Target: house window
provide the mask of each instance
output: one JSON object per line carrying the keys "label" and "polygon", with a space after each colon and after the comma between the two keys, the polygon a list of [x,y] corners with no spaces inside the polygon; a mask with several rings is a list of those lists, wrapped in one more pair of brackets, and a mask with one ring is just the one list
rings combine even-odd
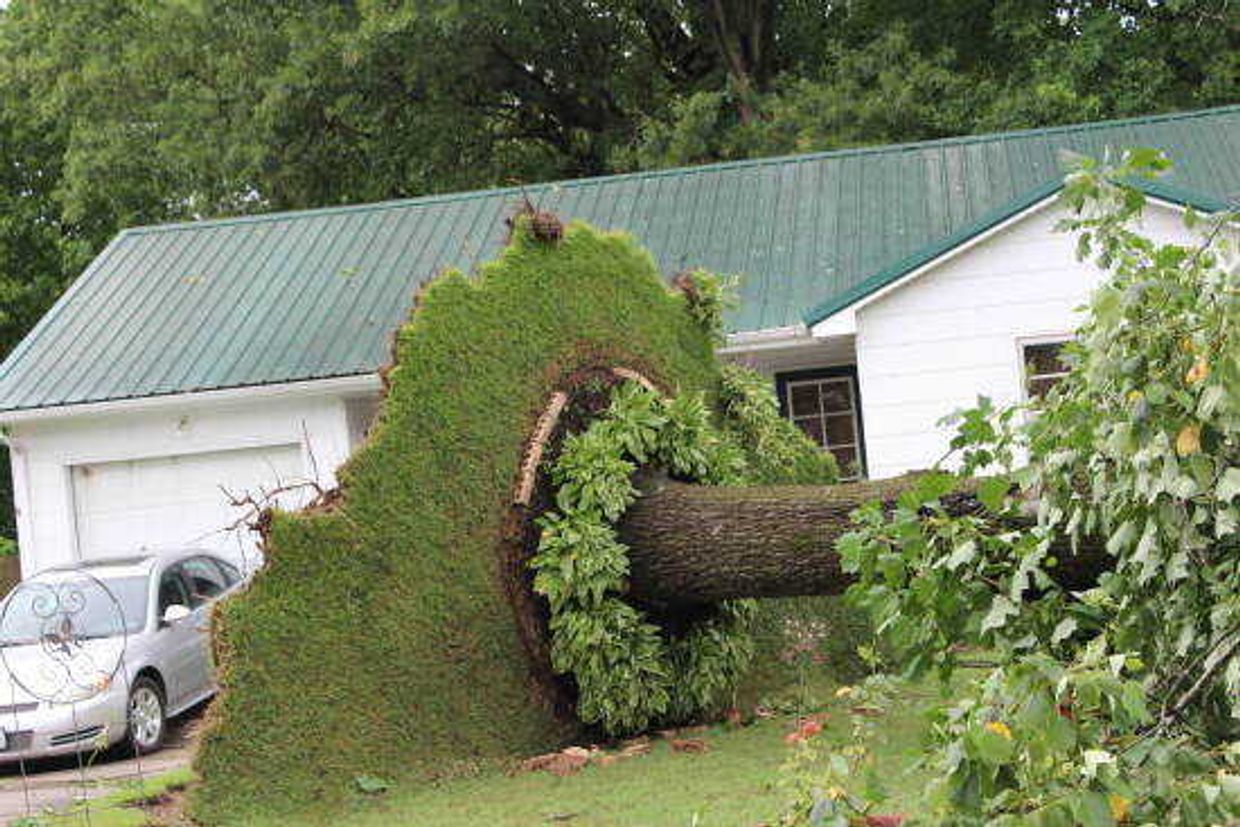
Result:
{"label": "house window", "polygon": [[1068,339],[1027,343],[1021,345],[1024,368],[1025,388],[1027,398],[1031,400],[1039,400],[1045,397],[1048,391],[1063,378],[1068,375],[1069,368],[1062,358],[1063,348]]}
{"label": "house window", "polygon": [[833,370],[783,376],[779,378],[780,394],[786,413],[809,437],[834,455],[839,466],[842,480],[855,480],[864,475],[861,427],[858,411],[855,375],[851,370],[843,371]]}

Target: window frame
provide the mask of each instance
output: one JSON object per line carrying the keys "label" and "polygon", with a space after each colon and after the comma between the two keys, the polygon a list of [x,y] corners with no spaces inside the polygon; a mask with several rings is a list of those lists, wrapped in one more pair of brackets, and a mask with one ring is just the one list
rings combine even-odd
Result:
{"label": "window frame", "polygon": [[[181,564],[178,562],[163,569],[159,574],[156,589],[156,621],[161,623],[168,606],[175,605],[184,605],[187,610],[192,610],[191,601],[191,590],[181,569]],[[171,603],[167,606],[163,606],[163,580],[170,577],[180,584],[182,594],[185,600],[184,604]]]}
{"label": "window frame", "polygon": [[[790,394],[792,387],[798,384],[843,379],[848,381],[852,395],[852,416],[855,433],[858,463],[857,476],[841,477],[841,481],[868,480],[868,463],[860,386],[856,365],[839,365],[826,367],[780,372],[775,375],[776,390],[781,416],[790,421],[795,421],[791,414]],[[828,447],[823,447],[824,451],[830,451]],[[841,474],[846,470],[841,468]]]}
{"label": "window frame", "polygon": [[1026,357],[1026,348],[1044,345],[1058,345],[1062,346],[1076,340],[1075,333],[1049,333],[1033,336],[1019,337],[1015,340],[1018,378],[1020,392],[1019,397],[1025,404],[1036,403],[1040,398],[1030,393],[1030,383],[1036,379],[1061,379],[1068,375],[1067,371],[1056,373],[1030,375],[1028,369],[1029,363]]}

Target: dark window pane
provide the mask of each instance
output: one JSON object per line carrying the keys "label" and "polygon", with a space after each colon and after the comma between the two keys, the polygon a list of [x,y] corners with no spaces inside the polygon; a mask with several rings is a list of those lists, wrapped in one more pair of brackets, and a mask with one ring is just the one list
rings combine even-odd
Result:
{"label": "dark window pane", "polygon": [[815,418],[800,419],[796,420],[796,424],[805,432],[810,439],[820,445],[824,445],[824,436],[821,418],[813,417]]}
{"label": "dark window pane", "polygon": [[820,408],[818,387],[816,383],[805,383],[790,386],[790,412],[792,416],[799,416],[814,415],[820,413]]}
{"label": "dark window pane", "polygon": [[826,424],[826,433],[827,445],[832,446],[844,444],[856,444],[857,440],[853,422],[852,414],[843,414],[841,415],[832,415],[825,418]]}
{"label": "dark window pane", "polygon": [[227,588],[227,582],[217,566],[210,560],[206,558],[193,558],[182,564],[182,569],[190,588],[191,607],[196,607],[207,601],[216,597]]}
{"label": "dark window pane", "polygon": [[1024,346],[1024,352],[1027,376],[1032,377],[1040,375],[1062,373],[1067,372],[1068,368],[1060,357],[1064,342],[1058,342]]}
{"label": "dark window pane", "polygon": [[847,380],[840,381],[828,381],[823,383],[821,391],[824,410],[828,412],[849,412],[853,410],[851,387],[851,381]]}
{"label": "dark window pane", "polygon": [[1050,377],[1048,378],[1041,378],[1030,380],[1028,388],[1030,398],[1040,399],[1044,398],[1051,388],[1060,381],[1062,377]]}
{"label": "dark window pane", "polygon": [[189,607],[190,602],[178,567],[164,572],[160,580],[158,609],[159,617],[162,618],[165,611],[170,605],[180,605]]}

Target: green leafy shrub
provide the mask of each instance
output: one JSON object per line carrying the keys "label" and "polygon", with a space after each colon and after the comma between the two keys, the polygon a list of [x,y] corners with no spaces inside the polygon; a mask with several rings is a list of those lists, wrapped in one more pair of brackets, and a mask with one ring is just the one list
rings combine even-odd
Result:
{"label": "green leafy shrub", "polygon": [[577,715],[586,723],[597,723],[612,734],[640,731],[653,723],[681,723],[710,709],[732,690],[753,654],[747,626],[754,609],[751,601],[724,602],[674,636],[623,598],[628,570],[627,550],[618,540],[614,523],[639,495],[630,479],[641,465],[657,465],[679,478],[717,484],[740,481],[744,455],[718,433],[699,395],[684,394],[670,401],[632,381],[615,390],[607,413],[582,433],[569,436],[551,474],[557,484],[556,511],[544,516],[538,553],[531,561],[535,589],[549,601],[552,663],[557,672],[572,674],[578,689]]}
{"label": "green leafy shrub", "polygon": [[838,466],[833,455],[827,451],[810,449],[812,444],[794,423],[780,415],[778,402],[770,387],[770,380],[756,372],[736,364],[726,364],[721,369],[719,404],[722,414],[722,427],[743,449],[748,459],[744,473],[746,484],[825,484],[837,482],[839,478]]}

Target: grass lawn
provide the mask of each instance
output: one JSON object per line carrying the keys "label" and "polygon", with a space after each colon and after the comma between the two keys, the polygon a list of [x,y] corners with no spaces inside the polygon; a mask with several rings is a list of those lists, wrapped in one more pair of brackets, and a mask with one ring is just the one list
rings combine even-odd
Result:
{"label": "grass lawn", "polygon": [[[666,741],[656,738],[651,753],[602,766],[590,765],[576,774],[560,777],[545,772],[487,773],[428,786],[395,787],[385,794],[359,798],[348,813],[335,813],[318,821],[308,817],[305,823],[329,823],[337,827],[388,827],[392,825],[435,825],[439,827],[509,827],[564,824],[573,827],[661,827],[665,825],[694,825],[698,827],[733,827],[775,822],[787,796],[778,786],[779,768],[791,750],[782,738],[796,726],[794,716],[780,716],[738,728],[716,727],[688,736],[705,740],[710,750],[701,754],[674,752]],[[923,712],[938,696],[936,688],[906,687],[882,723],[873,747],[889,798],[882,810],[907,812],[927,779],[916,765],[928,724]],[[832,701],[824,706],[831,715],[822,738],[840,740],[848,738],[849,716],[841,701]],[[251,824],[288,824],[287,820]]]}
{"label": "grass lawn", "polygon": [[19,820],[13,823],[17,827],[78,827],[85,824],[91,827],[145,827],[149,825],[170,823],[162,816],[170,811],[164,804],[165,797],[182,789],[195,780],[190,769],[178,769],[136,782],[127,782],[112,792],[76,805],[61,813],[47,814]]}
{"label": "grass lawn", "polygon": [[[383,794],[359,796],[345,812],[307,813],[293,821],[286,817],[275,820],[247,819],[244,824],[256,827],[329,824],[335,827],[525,827],[529,825],[568,825],[572,827],[745,827],[776,823],[788,796],[779,786],[779,769],[791,752],[783,737],[797,725],[791,712],[741,727],[716,726],[682,736],[704,741],[709,749],[704,753],[675,752],[664,738],[653,739],[650,753],[601,766],[593,764],[576,773],[561,777],[545,772],[506,773],[498,769],[435,784],[395,785]],[[910,812],[928,777],[917,764],[928,725],[925,712],[939,697],[937,685],[902,687],[878,725],[873,747],[876,765],[890,799],[882,805],[882,812]],[[93,827],[139,827],[180,824],[173,808],[137,805],[183,785],[192,778],[186,769],[148,780],[142,790],[129,786],[90,802],[89,824]],[[826,743],[846,741],[851,723],[846,700],[836,700],[827,684],[810,687],[814,697],[831,699],[816,706],[829,714],[821,739]],[[86,815],[78,806],[63,814],[43,816],[27,823],[34,827],[64,827],[87,824]]]}

